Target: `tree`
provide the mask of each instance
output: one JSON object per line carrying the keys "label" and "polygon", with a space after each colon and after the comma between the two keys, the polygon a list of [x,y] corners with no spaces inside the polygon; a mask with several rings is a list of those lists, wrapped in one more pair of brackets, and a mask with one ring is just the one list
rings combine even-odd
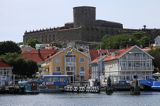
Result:
{"label": "tree", "polygon": [[102,48],[105,49],[118,49],[125,48],[130,46],[137,45],[141,47],[145,47],[149,46],[151,38],[144,32],[142,31],[138,31],[140,32],[136,32],[134,33],[129,35],[127,34],[122,34],[113,36],[109,36],[107,35],[102,38]]}
{"label": "tree", "polygon": [[13,65],[13,73],[19,76],[24,78],[25,77],[29,78],[27,77],[32,78],[32,76],[36,74],[37,71],[38,73],[38,68],[37,63],[33,62],[35,61],[28,60],[30,61],[25,61],[24,59],[20,58],[21,59],[17,59],[12,65]]}
{"label": "tree", "polygon": [[8,54],[2,55],[0,57],[1,58],[6,62],[12,66],[13,66],[13,75],[14,73],[17,77],[18,75],[18,78],[30,77],[30,78],[34,75],[35,75],[38,70],[38,68],[37,63],[34,62],[30,60],[27,61],[22,58],[20,54],[16,53],[6,53]]}
{"label": "tree", "polygon": [[160,71],[160,48],[156,48],[158,49],[151,49],[149,52],[150,55],[154,57],[153,64],[155,68],[154,72],[156,72]]}
{"label": "tree", "polygon": [[15,42],[11,41],[3,41],[5,42],[0,42],[0,55],[2,55],[8,53],[16,53],[20,54],[21,53],[21,49],[20,48]]}
{"label": "tree", "polygon": [[29,39],[27,42],[27,44],[34,48],[35,48],[36,43],[37,44],[41,44],[40,43],[37,39]]}
{"label": "tree", "polygon": [[123,35],[109,36],[108,35],[103,37],[102,42],[102,48],[105,49],[118,49],[126,47],[134,44],[135,42],[133,41],[135,41],[132,36],[130,36],[125,34],[121,34]]}
{"label": "tree", "polygon": [[148,47],[150,43],[150,38],[147,36],[142,37],[139,41],[138,39],[139,46],[146,47]]}
{"label": "tree", "polygon": [[27,73],[26,75],[27,71],[26,73],[27,69],[27,64],[25,60],[21,58],[19,59],[18,59],[12,64],[13,66],[13,72],[14,74],[19,76],[21,78],[27,77]]}
{"label": "tree", "polygon": [[37,71],[38,73],[38,66],[36,62],[30,60],[28,61],[27,62],[27,71],[26,72],[28,73],[26,73],[28,77],[31,77],[36,74]]}
{"label": "tree", "polygon": [[132,34],[134,35],[132,35],[135,39],[137,43],[135,44],[141,47],[148,47],[150,43],[151,37],[150,36],[145,33],[147,32],[139,31],[134,33]]}

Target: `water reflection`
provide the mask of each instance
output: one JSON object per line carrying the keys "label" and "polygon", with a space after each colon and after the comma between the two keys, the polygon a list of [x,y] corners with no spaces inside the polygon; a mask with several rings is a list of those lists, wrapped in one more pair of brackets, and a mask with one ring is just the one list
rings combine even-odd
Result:
{"label": "water reflection", "polygon": [[99,94],[78,94],[74,93],[56,94],[48,94],[30,95],[0,95],[0,106],[158,106],[160,98],[160,92],[142,92],[140,96],[133,96],[129,95],[129,92],[116,92],[112,94],[114,95],[107,95],[103,92]]}

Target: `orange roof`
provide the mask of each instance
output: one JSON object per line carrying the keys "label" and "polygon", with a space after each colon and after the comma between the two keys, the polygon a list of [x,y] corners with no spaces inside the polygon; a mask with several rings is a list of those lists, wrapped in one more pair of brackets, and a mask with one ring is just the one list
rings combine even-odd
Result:
{"label": "orange roof", "polygon": [[91,62],[93,64],[97,63],[99,61],[105,57],[106,56],[101,56],[103,57],[98,57]]}
{"label": "orange roof", "polygon": [[129,47],[131,48],[122,49],[114,52],[115,54],[115,56],[111,55],[106,57],[104,60],[105,61],[109,61],[114,60],[119,58],[133,47]]}
{"label": "orange roof", "polygon": [[90,50],[90,56],[92,61],[99,57],[101,54],[109,55],[110,53],[111,52],[116,50],[112,49],[114,50],[106,50],[102,49],[100,50]]}
{"label": "orange roof", "polygon": [[44,61],[44,60],[50,56],[55,54],[57,51],[58,50],[52,49],[41,49],[40,51],[40,55],[38,51],[39,50],[34,49],[30,51],[26,51],[22,53],[23,58],[27,60],[31,60],[37,62],[35,63],[40,63]]}
{"label": "orange roof", "polygon": [[91,62],[93,64],[94,64],[98,62],[100,58],[101,57],[98,57]]}
{"label": "orange roof", "polygon": [[13,67],[11,66],[5,62],[1,59],[0,60],[0,68],[3,67]]}

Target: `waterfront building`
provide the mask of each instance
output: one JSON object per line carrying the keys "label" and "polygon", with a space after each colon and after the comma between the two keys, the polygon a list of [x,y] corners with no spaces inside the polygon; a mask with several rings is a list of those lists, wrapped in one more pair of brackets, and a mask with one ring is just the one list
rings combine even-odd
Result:
{"label": "waterfront building", "polygon": [[1,59],[0,60],[0,86],[8,85],[12,80],[12,71],[13,67],[8,64]]}
{"label": "waterfront building", "polygon": [[91,58],[92,61],[90,65],[91,69],[91,78],[93,81],[97,80],[97,81],[101,80],[100,81],[104,80],[104,62],[103,61],[107,54],[108,56],[110,52],[110,50],[105,50],[101,49],[99,50],[90,50],[90,54]]}
{"label": "waterfront building", "polygon": [[89,78],[89,68],[90,58],[89,53],[85,52],[83,52],[75,48],[71,47],[66,47],[68,48],[64,48],[52,56],[51,56],[47,59],[45,61],[41,66],[44,68],[44,72],[42,73],[47,74],[49,74],[50,75],[58,73],[64,75],[69,75],[71,76],[71,80],[72,82],[75,81],[87,81]]}
{"label": "waterfront building", "polygon": [[93,79],[95,81],[96,80],[101,82],[101,84],[103,80],[104,82],[104,62],[103,61],[106,56],[104,55],[105,56],[101,56],[95,59],[91,62],[91,79]]}
{"label": "waterfront building", "polygon": [[106,79],[109,75],[111,77],[112,81],[116,82],[121,80],[125,80],[128,81],[133,80],[133,78],[135,75],[138,76],[138,79],[147,79],[152,78],[152,73],[154,69],[152,61],[153,59],[153,57],[146,52],[142,50],[142,49],[137,46],[133,46],[131,47],[126,49],[122,49],[112,53],[111,55],[106,57],[104,60],[104,65],[105,77]]}

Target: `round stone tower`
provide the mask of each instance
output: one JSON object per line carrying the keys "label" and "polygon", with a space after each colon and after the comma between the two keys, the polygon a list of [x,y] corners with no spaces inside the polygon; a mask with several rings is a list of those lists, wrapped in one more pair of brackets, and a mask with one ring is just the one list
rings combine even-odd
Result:
{"label": "round stone tower", "polygon": [[96,8],[95,7],[85,6],[81,6],[77,7],[74,7],[73,10],[74,23],[74,27],[87,26],[93,25],[95,21],[96,17]]}

